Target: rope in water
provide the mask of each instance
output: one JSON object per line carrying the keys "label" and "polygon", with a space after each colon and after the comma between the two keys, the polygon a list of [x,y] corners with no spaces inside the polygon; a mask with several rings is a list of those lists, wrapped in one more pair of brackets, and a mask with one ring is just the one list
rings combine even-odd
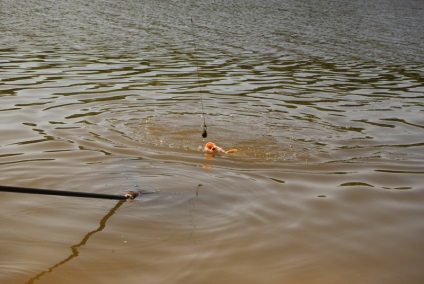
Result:
{"label": "rope in water", "polygon": [[203,96],[202,89],[200,83],[200,76],[199,65],[196,54],[197,54],[197,50],[195,38],[194,25],[193,20],[194,19],[190,18],[191,22],[193,39],[194,51],[194,57],[196,65],[197,75],[197,79],[199,91],[200,95],[202,112],[203,122],[203,128],[202,137],[205,138],[207,137],[207,129],[205,115],[204,109]]}

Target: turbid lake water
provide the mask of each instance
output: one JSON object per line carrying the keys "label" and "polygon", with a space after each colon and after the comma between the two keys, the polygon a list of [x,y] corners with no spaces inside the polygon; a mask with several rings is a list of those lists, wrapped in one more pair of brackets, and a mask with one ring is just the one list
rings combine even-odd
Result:
{"label": "turbid lake water", "polygon": [[[223,1],[159,0],[0,0],[0,185],[112,194],[122,194],[134,188],[159,191],[130,201],[116,201],[0,192],[0,283],[286,283],[315,284],[364,283],[375,284],[424,283],[424,1],[418,0],[278,0],[227,0]],[[199,150],[209,140],[226,149],[237,148],[238,153],[211,157]],[[209,137],[202,139],[202,94]]]}

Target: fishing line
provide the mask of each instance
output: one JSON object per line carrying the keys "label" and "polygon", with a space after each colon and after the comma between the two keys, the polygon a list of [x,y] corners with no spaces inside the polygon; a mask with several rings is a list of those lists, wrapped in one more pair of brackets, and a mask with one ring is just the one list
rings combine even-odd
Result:
{"label": "fishing line", "polygon": [[193,42],[194,48],[194,52],[193,56],[195,61],[197,72],[197,79],[199,91],[200,95],[202,112],[203,122],[203,128],[202,137],[205,138],[207,137],[207,129],[205,116],[203,98],[203,94],[202,89],[200,83],[200,78],[199,65],[196,54],[197,54],[197,50],[195,38],[194,27],[193,19],[191,18],[190,17],[192,29]]}

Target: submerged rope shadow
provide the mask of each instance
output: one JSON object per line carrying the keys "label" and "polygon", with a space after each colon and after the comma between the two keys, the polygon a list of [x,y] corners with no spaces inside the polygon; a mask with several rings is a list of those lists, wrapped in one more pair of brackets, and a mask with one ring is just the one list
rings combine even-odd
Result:
{"label": "submerged rope shadow", "polygon": [[120,200],[100,221],[100,224],[98,228],[86,234],[82,240],[77,244],[70,246],[71,253],[68,257],[52,266],[46,270],[41,272],[30,279],[26,283],[31,284],[40,279],[43,275],[54,272],[53,270],[67,263],[79,255],[78,249],[86,244],[92,235],[103,230],[106,226],[106,223],[111,216],[115,214],[117,210],[121,207],[125,200]]}
{"label": "submerged rope shadow", "polygon": [[195,203],[196,201],[199,197],[199,188],[203,185],[199,183],[196,189],[196,196],[191,198],[188,203],[192,206],[191,207],[189,211],[189,218],[191,226],[191,229],[190,236],[194,246],[196,258],[193,261],[193,266],[196,266],[196,259],[198,258],[199,254],[199,249],[198,238],[196,237],[197,231],[197,227],[195,223],[194,216],[194,215],[196,208]]}

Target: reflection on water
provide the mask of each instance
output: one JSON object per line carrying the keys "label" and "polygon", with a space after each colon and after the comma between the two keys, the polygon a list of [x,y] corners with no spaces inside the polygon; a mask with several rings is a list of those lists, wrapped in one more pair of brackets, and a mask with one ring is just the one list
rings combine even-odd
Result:
{"label": "reflection on water", "polygon": [[85,245],[92,235],[93,235],[98,232],[100,232],[106,227],[106,223],[111,216],[119,209],[125,201],[126,200],[121,200],[117,202],[117,203],[100,221],[100,225],[97,229],[90,232],[86,234],[82,240],[77,244],[71,246],[71,252],[72,252],[68,257],[52,266],[47,270],[42,272],[31,278],[28,282],[29,283],[33,283],[41,278],[44,274],[48,273],[52,273],[55,269],[65,264],[70,261],[74,258],[79,256],[79,248]]}
{"label": "reflection on water", "polygon": [[[342,283],[346,281],[376,283],[422,282],[422,201],[424,104],[423,3],[418,1],[311,1],[55,1],[37,2],[20,0],[1,2],[0,93],[0,162],[1,184],[116,194],[134,188],[153,188],[161,191],[116,206],[106,201],[90,201],[68,198],[1,194],[0,279],[2,283],[74,283],[75,277],[82,283],[217,283]],[[210,157],[198,150],[210,139],[225,149],[238,148],[237,154]],[[199,83],[202,90],[209,137],[203,140]],[[200,80],[198,85],[194,57],[199,61]],[[194,19],[195,39],[189,18]],[[194,39],[198,50],[194,56]]]}

